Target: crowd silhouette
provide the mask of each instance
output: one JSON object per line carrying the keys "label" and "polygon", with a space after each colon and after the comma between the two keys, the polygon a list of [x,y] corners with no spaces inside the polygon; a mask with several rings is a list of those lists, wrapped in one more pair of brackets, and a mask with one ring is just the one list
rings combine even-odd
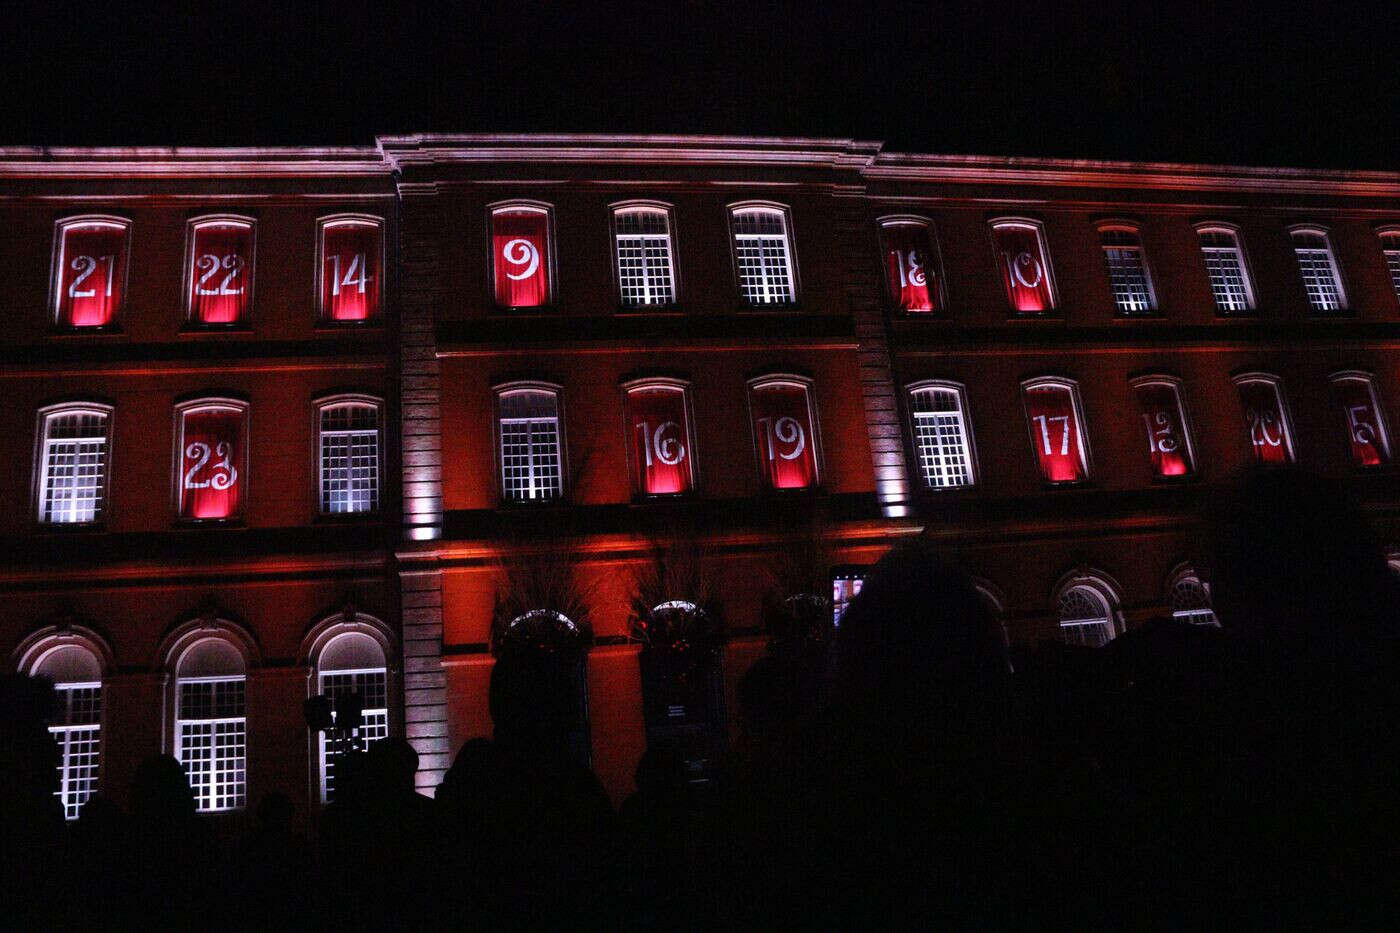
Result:
{"label": "crowd silhouette", "polygon": [[770,650],[740,682],[737,738],[719,777],[697,786],[673,749],[652,747],[637,766],[635,792],[615,813],[595,776],[571,753],[569,698],[538,695],[558,658],[501,658],[490,684],[494,736],[465,743],[432,800],[414,793],[415,752],[404,740],[386,739],[338,764],[336,797],[307,839],[296,832],[291,801],[275,793],[257,803],[247,837],[230,846],[200,818],[178,762],[166,755],[142,764],[123,809],[97,795],[67,827],[54,797],[55,747],[44,728],[51,696],[39,681],[5,679],[0,727],[0,839],[5,921],[47,927],[395,929],[452,925],[683,928],[722,926],[1010,925],[1363,924],[1394,916],[1397,862],[1397,641],[1400,589],[1363,511],[1335,484],[1291,470],[1256,473],[1214,496],[1202,516],[1199,571],[1209,581],[1219,628],[1153,618],[1097,650],[1048,644],[1011,662],[999,631],[968,575],[924,539],[896,547],[871,570],[832,642]]}

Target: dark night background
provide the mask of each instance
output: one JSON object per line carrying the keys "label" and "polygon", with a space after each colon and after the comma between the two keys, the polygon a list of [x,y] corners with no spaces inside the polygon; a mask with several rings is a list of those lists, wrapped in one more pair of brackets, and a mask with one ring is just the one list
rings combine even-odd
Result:
{"label": "dark night background", "polygon": [[133,145],[367,144],[376,133],[424,131],[507,132],[654,132],[848,136],[886,140],[890,150],[1400,169],[1400,70],[1397,66],[1397,5],[1288,4],[1150,4],[1124,0],[1092,5],[1015,3],[787,4],[687,2],[429,6],[348,0],[338,4],[190,3],[183,6],[25,3],[8,8],[3,28],[0,144]]}

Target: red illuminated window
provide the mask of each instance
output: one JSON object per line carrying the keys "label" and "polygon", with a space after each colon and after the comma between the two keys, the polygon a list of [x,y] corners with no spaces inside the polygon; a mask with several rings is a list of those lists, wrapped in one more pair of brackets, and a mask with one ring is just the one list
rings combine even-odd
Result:
{"label": "red illuminated window", "polygon": [[1075,483],[1088,479],[1089,461],[1077,384],[1066,379],[1040,379],[1023,383],[1023,394],[1032,444],[1042,476],[1051,483]]}
{"label": "red illuminated window", "polygon": [[1348,306],[1339,271],[1327,231],[1320,228],[1301,227],[1290,230],[1299,269],[1310,306],[1316,313],[1331,313],[1345,311]]}
{"label": "red illuminated window", "polygon": [[1042,226],[1036,221],[1020,219],[1005,219],[992,221],[992,234],[1010,306],[1016,313],[1027,314],[1042,313],[1055,310],[1055,296],[1052,272]]}
{"label": "red illuminated window", "polygon": [[819,456],[815,414],[811,400],[810,381],[794,376],[774,376],[750,382],[749,401],[759,470],[764,484],[773,490],[813,488],[819,481]]}
{"label": "red illuminated window", "polygon": [[100,328],[116,325],[123,302],[126,284],[129,235],[129,224],[126,220],[110,217],[83,217],[60,220],[56,229],[53,259],[53,307],[56,324],[68,328]]}
{"label": "red illuminated window", "polygon": [[1133,383],[1154,475],[1162,479],[1187,477],[1193,473],[1194,465],[1190,438],[1177,380],[1169,377],[1152,376],[1136,379]]}
{"label": "red illuminated window", "polygon": [[629,428],[629,444],[639,491],[645,495],[670,495],[691,492],[695,484],[695,447],[692,435],[687,383],[670,380],[651,380],[624,386],[626,421]]}
{"label": "red illuminated window", "polygon": [[229,399],[202,399],[182,404],[176,411],[176,493],[178,516],[188,520],[225,520],[239,518],[243,513],[247,476],[247,424],[248,408],[246,403]]}
{"label": "red illuminated window", "polygon": [[919,218],[891,218],[881,221],[880,230],[887,285],[893,304],[898,309],[910,314],[940,313],[944,311],[941,269],[929,222]]}
{"label": "red illuminated window", "polygon": [[1345,418],[1352,458],[1355,465],[1361,467],[1381,466],[1389,462],[1390,455],[1387,429],[1372,377],[1368,374],[1359,372],[1335,373],[1331,378]]}
{"label": "red illuminated window", "polygon": [[1277,377],[1259,373],[1248,373],[1235,377],[1250,443],[1255,461],[1261,464],[1284,464],[1293,462],[1294,454],[1291,429],[1281,389],[1281,382]]}
{"label": "red illuminated window", "polygon": [[319,287],[321,320],[336,322],[354,322],[371,320],[379,316],[383,284],[383,258],[382,221],[375,217],[356,215],[343,215],[319,220],[319,252],[320,256]]}
{"label": "red illuminated window", "polygon": [[531,308],[548,306],[553,300],[553,264],[550,232],[551,222],[550,208],[542,205],[518,203],[494,207],[491,214],[492,263],[496,304],[503,308]]}
{"label": "red illuminated window", "polygon": [[188,229],[186,303],[189,322],[203,326],[225,326],[245,323],[252,305],[254,258],[254,222],[246,217],[214,216],[191,220]]}

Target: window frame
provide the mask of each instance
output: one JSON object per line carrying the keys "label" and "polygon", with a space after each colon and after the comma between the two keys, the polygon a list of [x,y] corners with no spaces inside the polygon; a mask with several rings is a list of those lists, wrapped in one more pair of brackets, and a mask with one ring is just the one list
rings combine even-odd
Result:
{"label": "window frame", "polygon": [[[808,377],[788,372],[767,374],[749,379],[746,384],[747,429],[755,459],[754,463],[761,493],[768,495],[800,495],[809,494],[821,489],[826,479],[826,472],[815,398],[815,381]],[[769,484],[763,466],[763,455],[757,444],[753,400],[755,391],[771,385],[796,385],[804,389],[808,412],[815,475],[809,486],[793,489],[780,489]]]}
{"label": "window frame", "polygon": [[[250,763],[254,746],[250,724],[248,690],[252,672],[260,666],[256,643],[245,629],[211,610],[207,615],[189,620],[168,634],[162,643],[161,652],[167,674],[165,708],[169,752],[185,770],[181,725],[187,722],[205,722],[241,719],[243,724],[243,805],[199,810],[199,795],[195,795],[198,812],[215,814],[245,811],[252,796]],[[243,715],[239,717],[217,717],[207,720],[183,719],[181,715],[181,685],[185,682],[239,681],[244,683]],[[207,642],[221,642],[238,655],[241,668],[240,673],[199,674],[184,676],[180,672],[185,660],[197,649]]]}
{"label": "window frame", "polygon": [[[334,521],[357,521],[382,516],[385,506],[385,404],[383,398],[364,392],[339,392],[334,394],[317,396],[313,400],[313,416],[312,433],[314,448],[313,454],[316,513],[319,520]],[[341,406],[357,406],[370,407],[375,411],[376,429],[376,456],[377,460],[375,494],[376,505],[374,509],[349,512],[330,512],[325,510],[325,483],[323,433],[323,418],[326,411]]]}
{"label": "window frame", "polygon": [[[688,380],[672,377],[643,377],[620,383],[620,389],[623,409],[622,416],[633,495],[638,500],[645,501],[683,499],[698,496],[701,477],[696,439],[695,415],[693,401],[693,383]],[[657,387],[681,392],[686,419],[686,441],[689,445],[688,450],[690,489],[679,493],[648,493],[643,488],[643,477],[641,465],[637,462],[632,437],[632,427],[629,409],[629,397],[632,392]]]}
{"label": "window frame", "polygon": [[[1155,288],[1155,281],[1144,240],[1141,222],[1116,218],[1103,220],[1096,224],[1100,250],[1105,266],[1115,318],[1129,320],[1159,318],[1163,316]],[[1113,248],[1136,249],[1143,277],[1143,284],[1147,297],[1147,307],[1139,311],[1124,310],[1118,302],[1113,285],[1112,267],[1108,258],[1108,250]],[[1135,247],[1114,247],[1104,242],[1105,235],[1113,233],[1129,233],[1136,239]]]}
{"label": "window frame", "polygon": [[[219,332],[252,330],[257,309],[256,298],[257,244],[258,225],[256,217],[234,213],[214,213],[201,215],[187,219],[186,224],[182,286],[183,291],[182,304],[184,311],[184,330],[191,332]],[[215,223],[231,224],[236,223],[247,227],[249,231],[249,254],[247,276],[247,314],[242,320],[225,323],[205,323],[193,319],[193,295],[195,283],[195,247],[197,230],[201,227]]]}
{"label": "window frame", "polygon": [[[1380,245],[1383,261],[1386,266],[1387,276],[1391,286],[1390,292],[1400,304],[1400,223],[1388,223],[1376,226],[1374,230]],[[1394,249],[1389,249],[1386,244],[1387,238],[1394,238]],[[1391,263],[1391,252],[1396,255],[1396,266],[1392,268]]]}
{"label": "window frame", "polygon": [[[1320,318],[1345,317],[1353,314],[1344,280],[1342,269],[1328,228],[1317,224],[1305,223],[1288,226],[1289,243],[1293,251],[1295,268],[1300,276],[1299,283],[1302,288],[1310,316]],[[1314,305],[1308,292],[1299,257],[1297,237],[1301,236],[1320,236],[1327,253],[1334,287],[1337,295],[1338,307],[1334,309],[1323,309]]]}
{"label": "window frame", "polygon": [[[940,379],[924,379],[906,384],[904,389],[913,469],[913,477],[921,494],[943,495],[976,488],[980,483],[980,469],[966,385],[956,381]],[[957,399],[967,462],[968,482],[951,486],[934,486],[929,483],[923,473],[914,400],[916,393],[926,390],[951,392]]]}
{"label": "window frame", "polygon": [[[1203,221],[1193,225],[1197,238],[1196,246],[1202,262],[1202,269],[1206,274],[1206,285],[1211,294],[1216,316],[1230,318],[1256,316],[1259,307],[1253,272],[1245,245],[1241,228],[1236,224],[1220,221]],[[1207,246],[1200,241],[1204,234],[1222,234],[1231,237],[1239,262],[1239,269],[1247,307],[1239,310],[1225,309],[1221,307],[1211,280],[1209,267],[1206,262]]]}
{"label": "window frame", "polygon": [[[673,313],[679,309],[681,290],[678,256],[678,239],[674,205],[664,201],[648,199],[631,199],[609,203],[608,207],[609,229],[612,251],[612,271],[619,312],[628,314]],[[666,221],[672,296],[670,302],[647,304],[628,304],[623,299],[621,270],[620,266],[618,221],[619,215],[635,211],[657,213],[665,217]]]}
{"label": "window frame", "polygon": [[1134,395],[1134,405],[1138,406],[1137,391],[1140,387],[1153,386],[1163,386],[1171,389],[1175,398],[1189,464],[1188,473],[1178,477],[1160,476],[1151,466],[1150,457],[1148,463],[1154,483],[1171,484],[1189,482],[1200,478],[1201,470],[1194,442],[1195,428],[1188,409],[1183,391],[1184,381],[1179,377],[1163,373],[1149,373],[1130,379],[1129,385]]}
{"label": "window frame", "polygon": [[[1362,370],[1341,370],[1328,375],[1328,383],[1334,387],[1343,382],[1359,382],[1365,385],[1376,417],[1380,446],[1386,458],[1384,462],[1371,466],[1364,466],[1356,463],[1350,449],[1351,444],[1349,435],[1346,447],[1347,459],[1355,470],[1366,472],[1384,470],[1392,466],[1394,453],[1387,418],[1378,393],[1374,373]],[[1351,425],[1349,417],[1344,417],[1344,423],[1350,433]]]}
{"label": "window frame", "polygon": [[[997,277],[1002,279],[1004,297],[1007,303],[1008,315],[1011,320],[1053,318],[1062,317],[1061,298],[1054,271],[1053,263],[1043,220],[1020,215],[1002,215],[988,219],[987,226]],[[1009,227],[1033,230],[1035,234],[1040,251],[1051,301],[1051,307],[1037,311],[1020,311],[1014,307],[1013,298],[1009,290],[1010,286],[1004,276],[1004,259],[997,237],[997,231]]]}
{"label": "window frame", "polygon": [[[359,328],[381,326],[385,314],[384,305],[387,299],[389,274],[387,266],[386,224],[382,216],[359,212],[342,212],[318,217],[316,223],[316,271],[313,284],[315,298],[317,326],[333,329],[346,328]],[[325,255],[325,233],[327,228],[336,225],[372,226],[377,232],[379,248],[378,258],[380,275],[379,306],[373,315],[361,320],[337,320],[330,318],[323,304],[325,289],[326,262]]]}
{"label": "window frame", "polygon": [[[902,319],[923,320],[944,320],[949,317],[948,306],[949,295],[936,228],[932,219],[924,215],[910,214],[890,214],[876,217],[877,252],[885,300],[891,311]],[[934,275],[935,309],[931,311],[911,311],[899,307],[898,298],[894,295],[886,264],[886,247],[884,233],[886,228],[895,226],[915,226],[924,228],[929,245],[926,273]]]}
{"label": "window frame", "polygon": [[[1257,467],[1290,466],[1297,464],[1297,450],[1292,416],[1283,384],[1282,378],[1268,372],[1251,370],[1235,374],[1231,378],[1231,382],[1236,388],[1236,402],[1241,405],[1239,412],[1246,425],[1244,435],[1248,445],[1246,449],[1250,456],[1250,462]],[[1270,385],[1273,389],[1276,399],[1283,433],[1283,441],[1287,457],[1285,464],[1271,465],[1260,461],[1253,455],[1250,437],[1250,429],[1242,400],[1239,396],[1239,386],[1252,383],[1261,383]]]}
{"label": "window frame", "polygon": [[[533,199],[518,198],[493,202],[486,205],[486,280],[488,292],[487,301],[492,314],[502,315],[541,314],[557,313],[560,306],[555,209],[553,203]],[[497,289],[494,247],[494,219],[498,214],[507,213],[514,210],[545,215],[547,276],[550,300],[538,306],[502,306],[497,299]]]}
{"label": "window frame", "polygon": [[[111,403],[87,399],[55,402],[36,409],[35,441],[31,469],[31,504],[29,513],[31,526],[46,531],[102,529],[109,523],[111,513],[114,452],[114,434],[115,406]],[[101,414],[104,418],[104,444],[105,456],[103,494],[98,512],[99,517],[87,522],[47,522],[42,520],[42,511],[46,501],[45,488],[49,422],[52,418],[66,414]]]}
{"label": "window frame", "polygon": [[[541,508],[568,503],[572,491],[569,479],[569,464],[563,388],[561,384],[539,380],[517,380],[492,385],[492,412],[496,468],[495,479],[498,507],[509,508]],[[506,394],[524,391],[543,391],[553,395],[555,403],[559,453],[560,485],[559,495],[553,498],[537,499],[515,499],[507,496],[504,469],[501,404],[501,400]]]}
{"label": "window frame", "polygon": [[[797,253],[793,220],[790,206],[780,202],[764,200],[744,200],[726,205],[734,291],[741,308],[747,311],[789,311],[797,308],[801,298],[801,284],[798,271]],[[787,301],[764,303],[750,301],[744,294],[738,246],[739,242],[736,221],[739,215],[745,213],[771,213],[782,217],[785,253],[789,280],[789,297]]]}
{"label": "window frame", "polygon": [[[1051,488],[1072,488],[1086,486],[1094,481],[1096,475],[1087,428],[1087,422],[1078,381],[1072,378],[1063,376],[1040,376],[1022,380],[1020,385],[1023,415],[1032,449],[1032,464],[1044,485]],[[1045,477],[1040,464],[1039,449],[1039,439],[1035,434],[1028,404],[1028,394],[1030,390],[1043,387],[1057,387],[1069,390],[1076,421],[1082,465],[1085,474],[1082,479],[1054,481]]]}
{"label": "window frame", "polygon": [[[125,312],[130,280],[132,231],[133,223],[131,219],[117,215],[89,213],[62,217],[55,220],[51,256],[49,314],[52,328],[64,334],[108,334],[121,332],[121,319]],[[117,312],[109,324],[96,326],[78,326],[60,321],[61,294],[64,260],[64,237],[69,228],[84,225],[100,225],[118,227],[123,231],[122,293]]]}
{"label": "window frame", "polygon": [[[246,520],[250,498],[249,449],[251,442],[251,404],[246,400],[230,395],[201,395],[176,403],[173,409],[174,425],[173,436],[175,441],[172,462],[172,507],[176,523],[182,525],[214,526],[221,525],[238,526]],[[242,449],[235,467],[239,470],[242,484],[239,515],[222,518],[186,518],[181,515],[182,504],[185,416],[190,413],[208,409],[231,409],[237,409],[242,415]]]}
{"label": "window frame", "polygon": [[[1195,626],[1220,628],[1220,622],[1214,611],[1209,585],[1202,580],[1197,572],[1188,561],[1178,565],[1168,577],[1165,589],[1165,607],[1173,619]],[[1178,587],[1187,582],[1193,582],[1206,597],[1207,606],[1206,610],[1178,610],[1174,608],[1173,595]],[[1209,621],[1191,621],[1190,616],[1202,617],[1205,613],[1209,615]]]}
{"label": "window frame", "polygon": [[1086,590],[1101,602],[1106,611],[1102,621],[1107,624],[1109,631],[1108,638],[1096,648],[1102,648],[1126,632],[1126,624],[1122,611],[1122,605],[1118,588],[1107,575],[1097,570],[1084,569],[1074,571],[1062,577],[1053,590],[1054,619],[1057,633],[1062,643],[1070,644],[1063,639],[1065,626],[1060,607],[1063,599],[1073,590]]}

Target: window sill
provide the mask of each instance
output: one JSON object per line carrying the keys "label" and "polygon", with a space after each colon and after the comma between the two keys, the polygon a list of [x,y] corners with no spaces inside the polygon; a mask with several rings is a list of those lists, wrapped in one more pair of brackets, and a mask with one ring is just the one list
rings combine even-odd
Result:
{"label": "window sill", "polygon": [[50,337],[62,340],[81,339],[112,339],[123,338],[127,336],[119,326],[114,325],[88,327],[62,326],[55,327],[50,333]]}
{"label": "window sill", "polygon": [[174,528],[178,530],[192,530],[208,528],[219,528],[233,530],[246,530],[248,526],[242,518],[215,519],[195,519],[177,518],[174,523]]}
{"label": "window sill", "polygon": [[31,526],[33,533],[39,535],[59,537],[78,535],[91,535],[105,533],[108,529],[105,521],[73,522],[66,523],[44,522],[34,522]]}
{"label": "window sill", "polygon": [[1041,312],[1011,312],[1007,318],[1008,323],[1053,323],[1062,324],[1067,322],[1063,313],[1057,309]]}
{"label": "window sill", "polygon": [[681,307],[675,304],[667,304],[663,305],[619,305],[615,313],[620,316],[635,317],[654,316],[680,316],[686,313]]}
{"label": "window sill", "polygon": [[339,513],[318,513],[313,520],[313,524],[330,526],[349,525],[369,525],[382,523],[385,519],[385,513],[381,510],[374,511]]}
{"label": "window sill", "polygon": [[357,320],[336,321],[324,319],[318,319],[314,329],[317,334],[335,334],[358,331],[372,331],[383,330],[383,318],[381,314],[372,318]]}
{"label": "window sill", "polygon": [[178,334],[182,338],[194,338],[210,336],[246,336],[254,333],[251,325],[244,323],[230,324],[196,325],[187,323]]}

